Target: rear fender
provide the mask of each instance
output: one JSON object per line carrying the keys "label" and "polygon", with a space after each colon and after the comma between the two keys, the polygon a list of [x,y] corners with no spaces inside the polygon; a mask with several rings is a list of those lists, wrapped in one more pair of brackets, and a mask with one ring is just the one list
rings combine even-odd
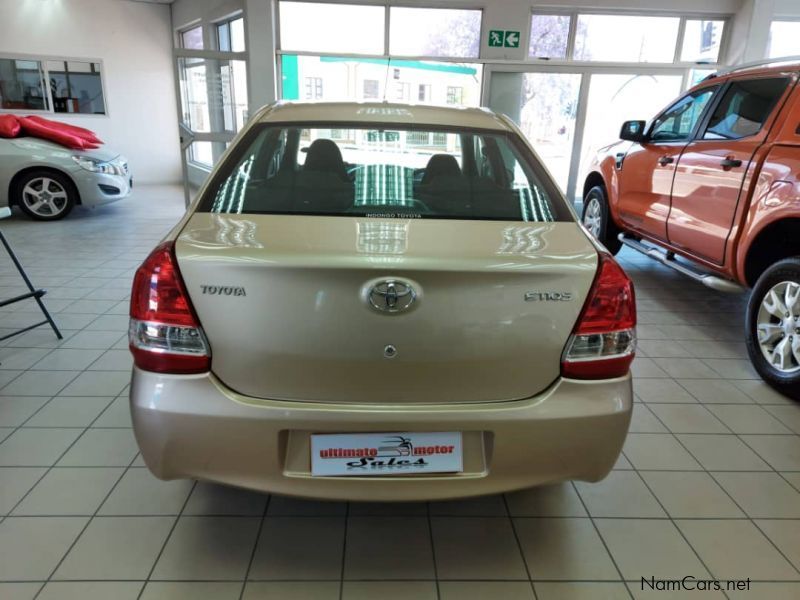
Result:
{"label": "rear fender", "polygon": [[[792,146],[773,146],[764,162],[755,184],[750,203],[743,217],[744,221],[738,243],[734,246],[736,279],[752,287],[758,274],[753,272],[753,252],[762,249],[766,238],[777,227],[785,227],[787,223],[800,222],[800,147]],[[795,251],[790,248],[786,248],[787,256]]]}

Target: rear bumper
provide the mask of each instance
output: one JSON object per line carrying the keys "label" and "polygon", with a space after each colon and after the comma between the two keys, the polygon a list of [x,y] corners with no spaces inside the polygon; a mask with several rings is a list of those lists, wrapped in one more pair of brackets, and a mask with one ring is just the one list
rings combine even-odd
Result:
{"label": "rear bumper", "polygon": [[[479,404],[403,406],[325,404],[262,400],[241,396],[223,386],[213,375],[183,376],[159,375],[134,368],[130,399],[135,435],[148,468],[160,479],[195,478],[281,494],[328,499],[394,501],[444,499],[502,492],[568,479],[595,481],[604,478],[617,460],[629,426],[632,404],[631,376],[600,382],[584,382],[562,379],[535,398],[518,401]],[[464,431],[464,473],[420,476],[312,478],[310,474],[309,434],[361,431]]]}

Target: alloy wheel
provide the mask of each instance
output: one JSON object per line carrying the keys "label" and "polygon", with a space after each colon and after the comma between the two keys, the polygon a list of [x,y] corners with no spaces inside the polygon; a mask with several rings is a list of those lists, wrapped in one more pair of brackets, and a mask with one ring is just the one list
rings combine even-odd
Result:
{"label": "alloy wheel", "polygon": [[68,197],[67,190],[57,181],[48,177],[37,177],[32,179],[26,184],[22,190],[22,201],[31,212],[43,217],[53,217],[58,215],[68,208]]}
{"label": "alloy wheel", "polygon": [[602,223],[602,209],[599,200],[593,196],[589,201],[583,216],[583,224],[594,237],[599,239]]}
{"label": "alloy wheel", "polygon": [[773,286],[763,297],[756,320],[758,343],[763,354],[767,361],[773,368],[782,373],[792,373],[800,371],[800,284],[793,281],[783,281]]}

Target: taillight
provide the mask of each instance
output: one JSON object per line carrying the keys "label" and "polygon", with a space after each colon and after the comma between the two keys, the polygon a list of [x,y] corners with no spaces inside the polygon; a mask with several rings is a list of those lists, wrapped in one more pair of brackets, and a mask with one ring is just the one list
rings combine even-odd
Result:
{"label": "taillight", "polygon": [[598,270],[590,292],[564,352],[561,367],[562,376],[577,379],[604,379],[622,376],[627,373],[634,358],[636,338],[636,309],[633,283],[611,256],[600,252]]}
{"label": "taillight", "polygon": [[206,340],[190,302],[179,272],[172,242],[165,242],[157,247],[137,270],[134,278],[131,296],[130,311],[129,342],[136,366],[147,371],[181,374],[207,372],[210,367],[210,351]]}

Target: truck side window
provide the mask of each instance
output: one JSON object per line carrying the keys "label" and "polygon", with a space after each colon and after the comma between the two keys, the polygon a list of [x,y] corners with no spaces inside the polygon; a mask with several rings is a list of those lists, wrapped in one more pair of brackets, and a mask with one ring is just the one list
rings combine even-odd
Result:
{"label": "truck side window", "polygon": [[650,140],[655,142],[662,141],[681,141],[689,139],[706,106],[718,87],[714,87],[697,90],[685,96],[679,100],[654,120],[650,135]]}
{"label": "truck side window", "polygon": [[732,82],[710,119],[702,139],[711,140],[739,139],[757,134],[771,113],[777,102],[783,94],[789,82],[789,78],[762,78]]}

